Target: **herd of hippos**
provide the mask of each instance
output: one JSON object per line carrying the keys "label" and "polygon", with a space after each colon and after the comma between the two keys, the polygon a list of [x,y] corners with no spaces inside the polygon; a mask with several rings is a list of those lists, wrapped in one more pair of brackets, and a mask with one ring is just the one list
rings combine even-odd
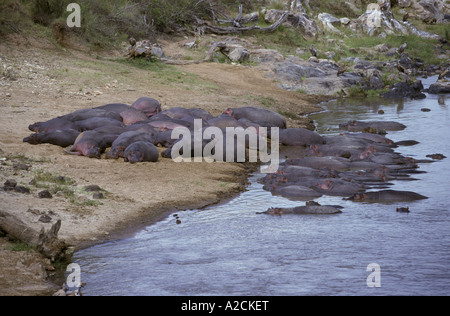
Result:
{"label": "herd of hippos", "polygon": [[[28,127],[34,133],[23,140],[34,145],[46,143],[63,147],[65,153],[99,159],[105,154],[104,158],[111,159],[123,158],[125,162],[157,162],[160,157],[170,158],[171,147],[179,140],[171,138],[172,130],[178,127],[194,128],[194,120],[202,119],[203,127],[213,126],[224,130],[229,127],[279,128],[279,145],[305,147],[297,157],[282,162],[277,172],[267,175],[260,180],[264,185],[264,189],[278,195],[297,201],[311,201],[324,195],[341,197],[357,202],[394,203],[415,201],[428,198],[414,192],[389,190],[392,180],[414,180],[410,175],[419,173],[418,164],[431,162],[434,160],[418,160],[395,153],[395,148],[402,146],[411,146],[418,143],[412,140],[395,143],[385,136],[387,131],[404,130],[406,126],[396,122],[384,121],[375,121],[369,122],[351,121],[338,127],[344,132],[334,136],[322,136],[315,132],[301,128],[287,128],[286,119],[278,113],[254,107],[230,108],[220,115],[215,117],[203,109],[178,107],[163,111],[159,102],[153,98],[142,97],[131,105],[117,103],[81,110],[43,122],[34,123]],[[292,209],[270,209],[264,213],[271,214],[291,213],[298,214],[332,214],[341,212],[338,206],[321,206],[314,202],[307,202],[305,206]],[[168,148],[160,154],[157,146]],[[408,209],[398,208],[399,213]]]}

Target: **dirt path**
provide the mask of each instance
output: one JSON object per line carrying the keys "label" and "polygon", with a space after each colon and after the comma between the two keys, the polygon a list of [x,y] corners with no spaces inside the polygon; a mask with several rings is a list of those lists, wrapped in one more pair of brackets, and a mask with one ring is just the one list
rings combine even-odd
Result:
{"label": "dirt path", "polygon": [[[299,115],[317,110],[314,99],[279,89],[276,84],[251,67],[210,63],[176,67],[156,67],[152,69],[142,69],[118,62],[96,58],[85,53],[42,45],[27,47],[19,45],[8,46],[1,42],[0,52],[0,185],[11,179],[31,190],[31,194],[25,194],[0,191],[0,210],[14,213],[38,231],[42,227],[48,228],[59,219],[63,222],[58,236],[76,248],[116,238],[162,218],[171,210],[197,208],[219,202],[236,194],[242,190],[246,181],[247,167],[236,164],[214,163],[177,164],[166,158],[155,164],[147,163],[132,165],[120,161],[100,160],[64,155],[61,148],[50,145],[33,146],[22,142],[23,138],[29,135],[28,125],[38,121],[44,121],[80,109],[98,106],[109,103],[131,103],[141,96],[151,96],[161,101],[164,110],[175,106],[190,107],[201,107],[215,115],[222,113],[227,107],[252,106],[265,107]],[[27,294],[46,293],[37,286],[23,287],[27,280],[19,276],[33,264],[17,264],[17,256],[11,254],[3,241],[0,245],[1,264],[0,294]],[[70,179],[71,198],[62,190],[50,199],[40,199],[37,194],[43,189],[29,183],[43,174]],[[97,185],[108,192],[104,200],[94,200],[91,193],[84,192],[83,188],[89,185]],[[290,126],[299,126],[309,123],[302,119],[298,121],[290,120]],[[51,221],[45,224],[39,221],[43,214],[49,216]],[[18,274],[5,270],[7,266],[14,266]]]}

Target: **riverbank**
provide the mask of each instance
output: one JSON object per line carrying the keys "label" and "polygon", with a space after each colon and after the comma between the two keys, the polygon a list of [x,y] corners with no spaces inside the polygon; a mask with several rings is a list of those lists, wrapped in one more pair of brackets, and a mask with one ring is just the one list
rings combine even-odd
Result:
{"label": "riverbank", "polygon": [[[226,200],[244,190],[249,170],[248,166],[222,163],[177,164],[167,158],[156,164],[147,163],[132,165],[117,161],[91,159],[64,155],[60,147],[49,145],[34,146],[21,142],[29,134],[28,125],[38,121],[43,121],[81,109],[117,102],[130,103],[142,96],[153,96],[161,102],[163,109],[179,106],[188,107],[201,107],[217,116],[230,106],[277,107],[283,105],[299,114],[317,111],[320,98],[304,96],[279,89],[273,81],[266,79],[254,68],[235,65],[204,64],[199,68],[156,65],[154,69],[143,69],[127,64],[98,59],[81,51],[60,49],[38,43],[23,45],[14,37],[7,44],[0,45],[1,62],[9,74],[1,79],[0,157],[1,161],[0,186],[16,182],[16,187],[30,190],[29,195],[12,190],[0,192],[2,214],[8,214],[20,220],[38,233],[42,227],[47,231],[60,219],[62,224],[57,237],[66,243],[69,254],[75,250],[109,240],[114,240],[159,220],[173,210],[200,208]],[[51,295],[52,286],[46,291],[37,286],[28,288],[29,279],[20,277],[27,271],[33,276],[33,260],[18,265],[17,257],[9,250],[15,247],[2,238],[1,254],[2,260],[1,295]],[[86,188],[93,185],[100,187],[105,198],[100,200],[94,199],[93,192],[85,192]],[[46,278],[54,273],[42,263],[37,263],[46,273],[40,274],[42,283],[48,285]],[[309,122],[298,115],[299,120],[289,119],[291,126],[306,126]],[[39,193],[45,190],[52,192],[52,199],[39,198]],[[16,273],[11,271],[5,267],[15,267]],[[267,105],[266,100],[277,100]]]}

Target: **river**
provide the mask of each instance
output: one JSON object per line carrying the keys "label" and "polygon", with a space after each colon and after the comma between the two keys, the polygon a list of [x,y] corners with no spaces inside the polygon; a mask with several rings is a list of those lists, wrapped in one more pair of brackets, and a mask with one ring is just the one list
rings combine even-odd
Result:
{"label": "river", "polygon": [[[257,181],[261,174],[251,174],[248,190],[226,204],[199,210],[180,211],[128,238],[95,246],[75,253],[72,261],[80,265],[82,282],[88,283],[83,290],[83,295],[134,295],[190,296],[202,295],[253,296],[354,295],[450,295],[450,289],[450,180],[450,158],[428,164],[422,164],[420,168],[427,173],[414,175],[417,181],[395,182],[394,190],[409,190],[428,196],[429,200],[391,205],[354,203],[337,197],[323,197],[317,200],[323,205],[336,204],[344,207],[342,214],[321,216],[273,216],[256,214],[273,206],[288,207],[303,205],[265,192]],[[363,120],[395,120],[408,126],[407,130],[389,133],[388,137],[395,141],[414,139],[421,143],[415,146],[397,148],[402,154],[419,159],[426,159],[426,155],[440,153],[450,157],[448,140],[450,135],[449,96],[427,95],[427,99],[398,102],[355,100],[332,101],[324,104],[325,111],[310,116],[317,123],[319,134],[338,134],[337,125],[352,119]],[[380,269],[377,275],[378,287],[369,287],[367,280],[372,271],[367,269],[369,264],[377,264]],[[410,207],[411,213],[396,213],[396,207]],[[426,87],[437,79],[432,77],[423,81]],[[429,108],[431,112],[422,112],[421,108]],[[377,114],[380,109],[384,111],[383,115]]]}

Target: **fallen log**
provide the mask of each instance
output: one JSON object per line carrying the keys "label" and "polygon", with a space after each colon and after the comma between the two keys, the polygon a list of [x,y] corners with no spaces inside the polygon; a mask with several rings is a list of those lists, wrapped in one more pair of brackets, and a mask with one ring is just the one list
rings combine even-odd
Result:
{"label": "fallen log", "polygon": [[64,241],[58,239],[58,235],[61,225],[61,220],[59,220],[54,224],[51,227],[47,232],[43,226],[39,232],[33,227],[24,222],[24,221],[14,214],[6,211],[0,210],[0,229],[13,239],[18,240],[34,247],[46,257],[53,261],[57,259],[65,259],[65,253],[67,246]]}
{"label": "fallen log", "polygon": [[203,34],[210,33],[218,35],[222,35],[235,34],[247,32],[251,31],[268,32],[272,32],[279,28],[287,19],[289,15],[289,12],[285,11],[278,21],[271,25],[267,27],[261,27],[256,25],[247,27],[222,27],[211,25],[204,21],[196,17],[197,22],[198,26],[198,30],[199,28]]}

